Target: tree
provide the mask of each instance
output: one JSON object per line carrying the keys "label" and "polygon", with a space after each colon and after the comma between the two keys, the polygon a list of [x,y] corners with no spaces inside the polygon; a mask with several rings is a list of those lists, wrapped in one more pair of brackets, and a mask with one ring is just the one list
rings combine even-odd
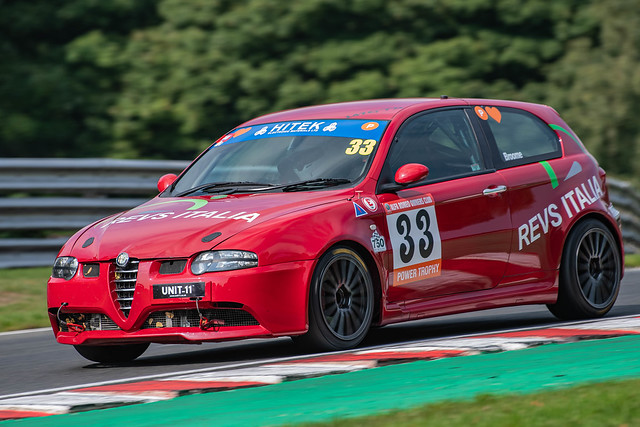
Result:
{"label": "tree", "polygon": [[282,109],[320,103],[382,97],[438,95],[518,98],[527,85],[545,80],[544,68],[562,55],[563,42],[557,39],[556,29],[571,24],[571,18],[579,2],[572,0],[555,1],[531,0],[524,6],[518,1],[425,0],[369,1],[308,0],[290,3],[273,0],[251,0],[224,2],[164,0],[159,7],[162,24],[134,33],[124,54],[128,67],[123,79],[123,91],[113,108],[115,136],[121,146],[131,147],[140,156],[190,156],[227,130],[256,115]]}
{"label": "tree", "polygon": [[0,52],[5,60],[0,65],[0,145],[3,155],[144,157],[149,158],[191,158],[227,130],[256,115],[299,106],[368,98],[441,96],[503,98],[548,103],[563,115],[610,172],[635,174],[639,130],[635,115],[639,101],[640,11],[631,0],[492,0],[309,0],[293,2],[274,0],[65,0],[34,0],[27,2],[2,0]]}
{"label": "tree", "polygon": [[628,175],[640,172],[638,164],[638,147],[640,143],[640,124],[635,116],[640,109],[640,11],[635,2],[623,0],[596,1],[584,12],[588,17],[602,17],[595,37],[582,37],[570,41],[565,56],[550,68],[547,101],[559,109],[604,167],[611,172]]}
{"label": "tree", "polygon": [[[0,54],[3,58],[0,64],[0,144],[2,156],[100,156],[109,154],[112,140],[112,118],[108,112],[118,91],[117,67],[104,61],[105,51],[117,50],[116,46],[125,44],[131,28],[140,28],[157,22],[155,11],[155,0],[114,0],[106,2],[99,0],[33,0],[27,1],[0,1]],[[77,39],[84,37],[101,41],[91,53],[82,49],[87,43]]]}

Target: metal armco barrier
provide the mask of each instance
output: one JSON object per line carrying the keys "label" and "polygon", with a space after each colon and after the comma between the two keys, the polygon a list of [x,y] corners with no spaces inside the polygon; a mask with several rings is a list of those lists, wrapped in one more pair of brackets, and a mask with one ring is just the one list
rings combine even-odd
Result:
{"label": "metal armco barrier", "polygon": [[[131,208],[157,195],[156,183],[159,177],[167,173],[179,173],[188,165],[189,161],[167,161],[100,159],[65,159],[5,158],[0,160],[0,268],[43,266],[51,266],[58,251],[72,233],[99,219]],[[625,248],[628,253],[637,252],[640,247],[640,194],[632,185],[624,181],[608,178],[610,197],[616,208],[621,211]],[[9,237],[17,235],[30,237]]]}
{"label": "metal armco barrier", "polygon": [[614,206],[621,212],[622,230],[626,253],[637,253],[640,249],[640,192],[634,187],[630,183],[608,177],[607,182],[609,191],[610,199]]}
{"label": "metal armco barrier", "polygon": [[67,159],[5,158],[0,160],[0,268],[40,266],[52,265],[57,253],[68,237],[76,231],[99,219],[131,208],[157,195],[157,179],[167,173],[179,173],[188,165],[189,161],[162,161],[106,159]]}

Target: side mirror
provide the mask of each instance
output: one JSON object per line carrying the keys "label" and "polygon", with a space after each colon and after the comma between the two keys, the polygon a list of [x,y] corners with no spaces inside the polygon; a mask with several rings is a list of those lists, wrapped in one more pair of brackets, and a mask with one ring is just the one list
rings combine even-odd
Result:
{"label": "side mirror", "polygon": [[170,173],[171,174],[166,174],[161,177],[158,181],[157,186],[158,190],[160,193],[164,191],[167,188],[176,180],[177,176],[177,175]]}
{"label": "side mirror", "polygon": [[422,164],[414,163],[410,163],[404,165],[398,169],[394,177],[396,183],[404,186],[421,180],[428,176],[429,172],[428,167]]}

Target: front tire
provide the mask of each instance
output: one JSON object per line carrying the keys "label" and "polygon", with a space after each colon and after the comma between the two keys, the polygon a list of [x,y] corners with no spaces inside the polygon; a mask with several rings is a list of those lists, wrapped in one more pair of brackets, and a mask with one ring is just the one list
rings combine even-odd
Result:
{"label": "front tire", "polygon": [[140,343],[142,344],[119,345],[92,346],[90,345],[76,345],[74,346],[77,352],[86,359],[96,362],[103,363],[117,364],[129,362],[135,359],[144,353],[150,344],[148,343]]}
{"label": "front tire", "polygon": [[310,288],[309,303],[309,330],[307,334],[294,338],[297,342],[317,350],[343,350],[355,347],[364,339],[371,325],[374,308],[374,292],[372,279],[367,266],[357,253],[349,248],[340,246],[332,249],[322,256],[314,272]]}
{"label": "front tire", "polygon": [[559,292],[556,304],[548,305],[549,310],[557,317],[561,319],[580,319],[602,317],[613,307],[619,292],[621,276],[621,256],[619,247],[613,235],[600,221],[593,219],[588,219],[578,224],[571,232],[563,252],[560,274]]}

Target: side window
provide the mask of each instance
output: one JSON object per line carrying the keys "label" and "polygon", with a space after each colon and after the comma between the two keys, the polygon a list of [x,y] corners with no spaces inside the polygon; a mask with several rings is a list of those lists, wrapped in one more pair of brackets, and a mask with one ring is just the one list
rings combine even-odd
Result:
{"label": "side window", "polygon": [[466,114],[462,109],[430,112],[409,118],[399,130],[387,158],[383,172],[386,182],[392,182],[396,171],[402,166],[408,163],[421,163],[429,168],[428,182],[456,176],[470,174],[484,169],[484,162],[473,130]]}
{"label": "side window", "polygon": [[505,168],[555,158],[561,156],[561,147],[556,133],[545,123],[537,117],[525,111],[511,108],[499,108],[499,121],[492,117],[488,118],[486,122],[494,139],[498,152],[499,163]]}

